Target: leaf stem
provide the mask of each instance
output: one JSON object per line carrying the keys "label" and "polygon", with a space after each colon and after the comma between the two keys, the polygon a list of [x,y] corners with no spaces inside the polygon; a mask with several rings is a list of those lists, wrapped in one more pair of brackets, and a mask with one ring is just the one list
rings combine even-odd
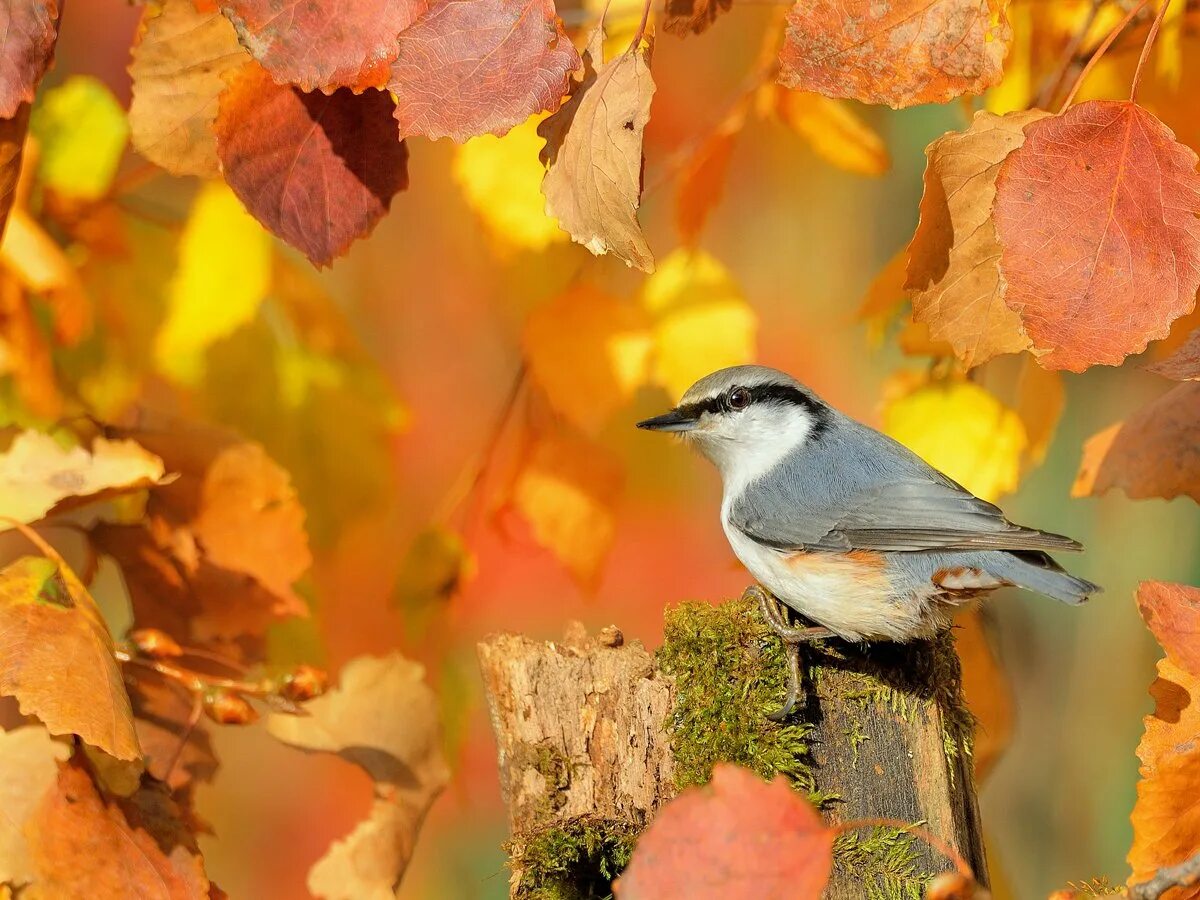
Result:
{"label": "leaf stem", "polygon": [[626,51],[626,55],[635,52],[640,45],[644,36],[653,4],[655,0],[644,0],[642,15],[638,27],[633,36],[629,47]]}
{"label": "leaf stem", "polygon": [[1093,54],[1077,78],[1071,90],[1059,110],[1060,115],[1071,105],[1086,78],[1125,28],[1143,9],[1150,0],[1140,0],[1113,29]]}
{"label": "leaf stem", "polygon": [[1047,109],[1060,91],[1083,43],[1095,22],[1101,8],[1106,4],[1107,0],[1093,0],[1087,14],[1064,48],[1054,73],[1048,78],[1032,103],[1032,108]]}
{"label": "leaf stem", "polygon": [[1161,5],[1152,23],[1142,48],[1132,81],[1130,95],[1130,102],[1135,102],[1138,89],[1146,61],[1154,44],[1162,22],[1172,0],[1161,0]]}

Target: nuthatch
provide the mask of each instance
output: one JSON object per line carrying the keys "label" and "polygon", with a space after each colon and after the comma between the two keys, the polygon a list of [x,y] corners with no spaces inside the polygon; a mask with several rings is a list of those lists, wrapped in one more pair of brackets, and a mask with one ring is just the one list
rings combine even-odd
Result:
{"label": "nuthatch", "polygon": [[[894,440],[839,413],[786,373],[760,366],[738,366],[710,374],[689,388],[676,409],[637,424],[640,428],[677,433],[717,466],[723,479],[722,526],[734,552],[760,584],[747,592],[757,598],[767,621],[788,647],[792,683],[781,719],[795,706],[799,687],[798,643],[833,636],[850,641],[879,640],[904,641],[929,637],[948,626],[954,608],[1000,586],[1016,585],[1070,604],[1079,604],[1101,588],[1067,573],[1045,551],[1079,551],[1082,545],[1067,537],[1012,524],[996,506],[978,498]],[[789,628],[768,592],[816,626]]]}

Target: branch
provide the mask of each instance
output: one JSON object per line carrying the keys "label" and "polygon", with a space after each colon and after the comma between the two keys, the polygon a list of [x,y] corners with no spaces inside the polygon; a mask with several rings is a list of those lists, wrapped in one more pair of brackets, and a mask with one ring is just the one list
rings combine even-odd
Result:
{"label": "branch", "polygon": [[1200,850],[1178,865],[1161,868],[1150,880],[1129,887],[1128,894],[1130,900],[1158,900],[1169,890],[1176,888],[1192,887],[1200,884]]}

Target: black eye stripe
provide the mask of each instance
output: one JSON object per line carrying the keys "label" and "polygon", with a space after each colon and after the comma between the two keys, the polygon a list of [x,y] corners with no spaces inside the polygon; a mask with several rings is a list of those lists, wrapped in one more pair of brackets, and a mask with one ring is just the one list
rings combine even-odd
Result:
{"label": "black eye stripe", "polygon": [[769,383],[748,387],[737,386],[721,394],[679,407],[680,412],[697,418],[705,413],[717,414],[734,411],[729,402],[729,397],[733,390],[741,389],[750,392],[750,401],[746,406],[771,403],[799,406],[809,411],[817,420],[819,426],[824,426],[825,412],[824,407],[810,395],[801,389],[788,385],[773,383]]}

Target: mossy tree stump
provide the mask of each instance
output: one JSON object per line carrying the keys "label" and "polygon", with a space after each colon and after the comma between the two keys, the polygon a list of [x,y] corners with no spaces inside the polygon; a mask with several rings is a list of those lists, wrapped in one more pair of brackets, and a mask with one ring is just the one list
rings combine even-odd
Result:
{"label": "mossy tree stump", "polygon": [[[780,706],[787,683],[783,652],[752,604],[737,599],[718,607],[688,603],[667,612],[664,646],[652,657],[639,642],[625,644],[614,628],[590,638],[574,623],[562,642],[539,642],[515,635],[492,636],[478,646],[499,753],[502,785],[510,816],[511,897],[527,900],[578,900],[607,897],[639,834],[660,806],[685,787],[706,782],[716,761],[732,761],[768,777],[783,774],[818,804],[831,822],[884,818],[920,825],[960,853],[986,884],[986,872],[970,758],[972,721],[962,701],[958,660],[950,637],[907,645],[849,645],[831,640],[805,650],[805,703],[792,720],[778,725],[765,717]],[[834,874],[825,896],[831,899],[919,898],[928,879],[953,865],[921,839],[896,828],[880,827],[846,833],[836,845]]]}

